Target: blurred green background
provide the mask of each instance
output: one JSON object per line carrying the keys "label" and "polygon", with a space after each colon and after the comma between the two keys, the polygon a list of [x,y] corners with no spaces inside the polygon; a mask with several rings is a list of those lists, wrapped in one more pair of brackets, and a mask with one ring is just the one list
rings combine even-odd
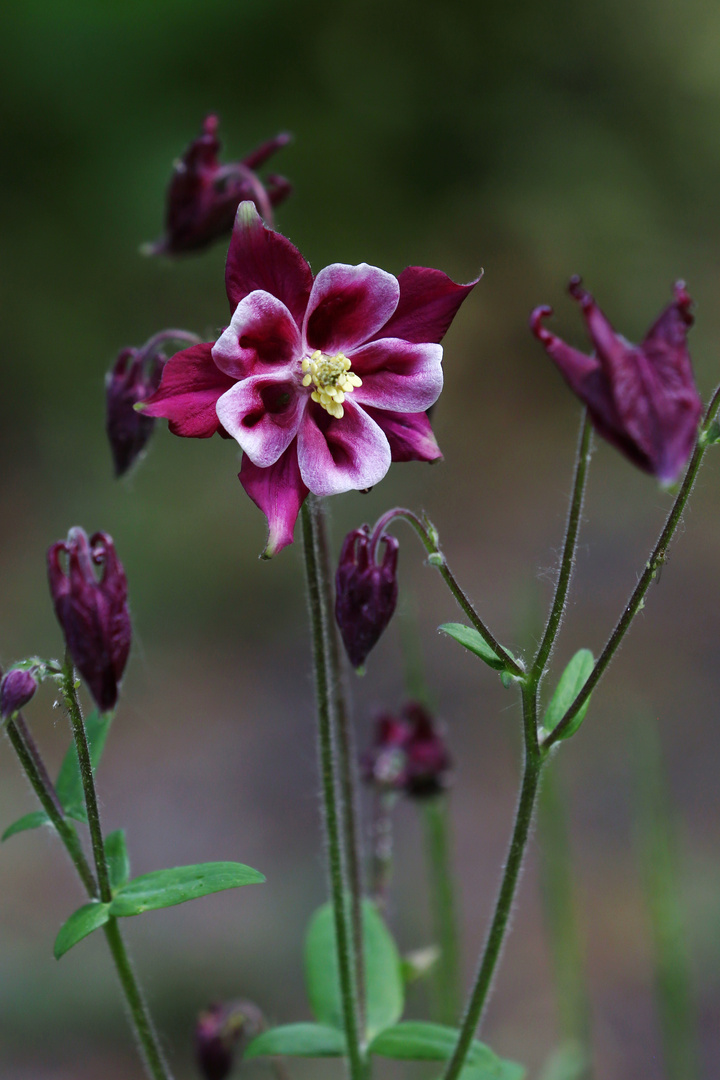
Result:
{"label": "blurred green background", "polygon": [[[136,639],[124,695],[99,778],[105,825],[126,827],[135,870],[232,857],[263,869],[268,885],[144,916],[127,926],[178,1080],[192,1078],[191,1031],[195,1012],[217,996],[249,996],[280,1023],[308,1017],[301,976],[301,935],[324,891],[313,739],[310,663],[298,549],[260,565],[265,522],[237,483],[238,457],[231,443],[176,440],[159,429],[146,462],[125,483],[114,482],[103,429],[103,376],[118,351],[171,324],[211,335],[225,320],[224,246],[177,264],[143,259],[137,249],[161,233],[164,192],[173,162],[212,110],[219,113],[227,161],[283,129],[296,137],[271,163],[296,185],[277,222],[313,263],[369,261],[397,273],[407,264],[436,265],[459,281],[486,274],[445,340],[446,389],[434,419],[444,463],[399,466],[368,496],[352,493],[332,502],[336,537],[398,502],[430,512],[454,570],[503,642],[529,649],[548,599],[563,528],[580,410],[526,327],[531,307],[550,301],[560,333],[584,348],[580,317],[563,292],[569,274],[580,271],[619,330],[637,341],[683,276],[699,306],[691,347],[703,395],[719,380],[720,9],[708,0],[603,0],[601,4],[384,0],[380,2],[25,0],[0,14],[3,168],[0,182],[3,393],[0,397],[1,660],[61,650],[44,581],[44,549],[74,524],[113,533],[130,581]],[[634,831],[633,723],[641,710],[658,718],[680,837],[682,882],[705,1075],[720,1061],[720,879],[717,766],[720,744],[719,465],[711,454],[667,567],[593,705],[587,724],[558,760],[570,796],[571,828],[599,1078],[659,1080],[665,1075],[652,984],[652,951]],[[51,941],[81,894],[53,838],[35,832],[0,848],[0,1074],[7,1080],[109,1080],[140,1076],[102,939],[90,939],[55,964]],[[401,537],[402,611],[354,687],[359,742],[365,743],[373,712],[403,700],[400,622],[417,618],[428,680],[457,762],[453,802],[469,978],[481,943],[511,822],[519,765],[517,705],[496,679],[434,630],[457,613],[409,534]],[[576,585],[556,657],[559,666],[582,644],[598,652],[642,566],[668,506],[668,495],[601,444],[591,473]],[[533,854],[483,1034],[495,1049],[538,1070],[557,1042],[557,1011]],[[420,830],[410,807],[400,813],[391,922],[404,948],[428,944]],[[0,826],[35,806],[6,742],[0,748]],[[45,689],[27,712],[51,763],[59,762],[69,736]],[[297,1076],[335,1076],[336,1067],[310,1065]]]}

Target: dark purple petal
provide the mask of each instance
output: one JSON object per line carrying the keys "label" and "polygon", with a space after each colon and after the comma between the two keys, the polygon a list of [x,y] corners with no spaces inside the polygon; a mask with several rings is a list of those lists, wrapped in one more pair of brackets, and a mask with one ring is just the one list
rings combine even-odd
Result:
{"label": "dark purple petal", "polygon": [[305,411],[298,433],[298,457],[303,481],[314,494],[322,496],[336,494],[351,490],[362,490],[372,487],[384,477],[392,463],[389,442],[380,428],[361,407],[354,405],[348,396],[344,403],[345,415],[340,419],[333,418],[318,405],[312,404]]}
{"label": "dark purple petal", "polygon": [[404,413],[382,410],[364,406],[365,410],[384,432],[390,445],[393,462],[405,462],[415,460],[433,462],[441,459],[442,455],[435,438],[429,419],[425,413]]}
{"label": "dark purple petal", "polygon": [[239,205],[226,262],[226,287],[232,313],[249,293],[260,290],[270,293],[284,303],[300,327],[304,316],[312,285],[312,273],[307,262],[290,241],[264,224],[253,203],[246,201]]}
{"label": "dark purple petal", "polygon": [[201,438],[208,438],[218,431],[220,424],[216,412],[217,401],[236,381],[220,371],[212,359],[213,343],[202,343],[175,354],[165,365],[159,390],[143,404],[142,411],[146,416],[168,418],[171,433],[179,436]]}
{"label": "dark purple petal", "polygon": [[267,468],[277,461],[297,435],[308,395],[298,393],[298,384],[294,379],[281,375],[276,377],[260,375],[236,383],[217,401],[217,416],[225,431],[235,439],[257,467]]}
{"label": "dark purple petal", "polygon": [[301,479],[298,462],[297,444],[293,443],[273,465],[267,468],[258,468],[246,454],[243,459],[239,478],[246,492],[268,519],[269,534],[264,556],[268,559],[293,542],[294,528],[301,507],[308,493],[308,489]]}
{"label": "dark purple petal", "polygon": [[299,329],[287,307],[268,292],[256,291],[249,294],[239,303],[228,326],[215,344],[212,351],[213,360],[222,371],[236,379],[243,379],[282,365],[287,365],[298,358],[301,350],[301,339]]}
{"label": "dark purple petal", "polygon": [[336,619],[349,660],[354,668],[360,668],[386,628],[395,610],[398,594],[397,572],[398,540],[386,534],[382,538],[384,551],[381,563],[377,563],[370,547],[371,537],[367,525],[347,535],[342,547],[336,575],[336,598],[335,611]]}
{"label": "dark purple petal", "polygon": [[330,354],[354,348],[370,339],[387,321],[397,306],[400,286],[394,276],[376,267],[363,263],[356,266],[337,263],[324,268],[316,277],[308,303],[304,331],[305,338],[311,351],[319,349]]}
{"label": "dark purple petal", "polygon": [[195,1034],[196,1058],[203,1080],[225,1080],[240,1062],[245,1048],[252,1039],[264,1029],[265,1023],[261,1012],[253,1003],[245,1001],[231,1001],[214,1004],[199,1014],[196,1025]]}
{"label": "dark purple petal", "polygon": [[149,358],[140,349],[126,349],[120,353],[113,367],[106,377],[106,430],[112,453],[116,476],[120,477],[127,472],[141,454],[152,434],[155,424],[154,418],[135,409],[134,405],[146,399],[158,389],[166,357],[158,353]]}
{"label": "dark purple petal", "polygon": [[411,266],[402,271],[398,278],[400,293],[398,304],[394,313],[376,336],[401,338],[412,343],[440,343],[462,303],[482,277],[482,271],[478,278],[465,285],[457,284],[441,271],[431,268]]}
{"label": "dark purple petal", "polygon": [[423,799],[437,796],[447,787],[451,762],[442,734],[430,713],[418,702],[409,702],[403,707],[402,715],[411,728],[405,746],[406,762],[405,793],[411,797]]}
{"label": "dark purple petal", "polygon": [[442,359],[442,347],[437,344],[412,344],[396,338],[383,338],[351,352],[352,371],[362,379],[362,385],[353,391],[353,400],[359,404],[387,410],[410,412],[419,412],[428,409],[439,397],[443,384]]}
{"label": "dark purple petal", "polygon": [[32,671],[20,668],[15,668],[6,673],[0,682],[0,718],[4,720],[10,717],[30,701],[37,689],[38,683]]}

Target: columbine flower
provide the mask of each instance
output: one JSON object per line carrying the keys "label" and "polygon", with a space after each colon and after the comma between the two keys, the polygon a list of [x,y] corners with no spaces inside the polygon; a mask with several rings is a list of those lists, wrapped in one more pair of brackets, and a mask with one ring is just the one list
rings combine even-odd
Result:
{"label": "columbine flower", "polygon": [[571,388],[586,405],[596,430],[638,466],[665,482],[675,481],[688,459],[695,443],[702,406],[695,384],[686,342],[687,331],[692,324],[691,300],[682,281],[675,285],[675,300],[661,314],[639,346],[632,345],[615,332],[579,279],[575,276],[569,283],[569,293],[580,303],[588,331],[595,347],[594,355],[588,356],[567,345],[543,326],[543,319],[552,314],[551,307],[538,307],[531,315],[531,329],[545,347]]}
{"label": "columbine flower", "polygon": [[245,1047],[266,1025],[259,1009],[249,1001],[233,1001],[214,1004],[199,1014],[195,1031],[196,1058],[204,1080],[224,1080],[240,1062]]}
{"label": "columbine flower", "polygon": [[[131,626],[127,603],[127,583],[124,570],[115,552],[112,539],[106,533],[96,532],[89,540],[82,528],[72,528],[66,541],[57,542],[49,548],[47,556],[50,588],[57,618],[63,630],[67,646],[77,668],[86,682],[99,709],[104,712],[114,708],[118,694],[118,686],[128,658],[131,641]],[[67,573],[61,565],[61,554],[67,554]],[[103,568],[100,580],[96,579],[95,566]]]}
{"label": "columbine flower", "polygon": [[220,144],[217,134],[219,123],[217,116],[209,115],[204,122],[202,134],[189,145],[175,166],[167,193],[166,236],[144,250],[149,254],[181,255],[204,248],[231,232],[238,204],[244,200],[253,200],[264,216],[288,197],[292,189],[290,184],[283,176],[271,175],[262,184],[255,173],[276,151],[290,141],[290,135],[283,133],[260,145],[242,161],[221,165],[219,161]]}
{"label": "columbine flower", "polygon": [[116,477],[120,477],[128,471],[143,451],[153,432],[156,420],[135,410],[135,404],[151,395],[159,387],[163,366],[167,358],[159,352],[148,355],[144,348],[128,348],[121,351],[113,367],[106,376],[106,430],[111,448]]}
{"label": "columbine flower", "polygon": [[373,745],[361,758],[361,772],[364,780],[382,792],[401,792],[413,798],[423,799],[439,795],[448,785],[451,762],[444,740],[437,724],[424,706],[410,700],[403,707],[398,717],[385,713],[377,718]]}
{"label": "columbine flower", "polygon": [[381,542],[385,545],[382,561],[377,563],[369,527],[365,525],[351,532],[344,539],[336,574],[336,596],[335,611],[336,619],[349,660],[354,668],[360,668],[386,628],[395,610],[398,596],[397,565],[399,544],[396,538],[384,533]]}
{"label": "columbine flower", "polygon": [[221,431],[237,440],[244,452],[240,481],[269,520],[270,534],[266,554],[270,556],[292,541],[295,520],[308,491],[321,496],[371,487],[384,477],[392,460],[435,460],[441,456],[425,413],[442,389],[441,340],[459,307],[476,282],[458,286],[440,271],[410,266],[398,278],[370,265],[331,264],[314,277],[306,260],[286,238],[265,226],[251,202],[240,205],[227,259],[226,284],[233,317],[218,341],[197,346],[173,356],[165,367],[160,389],[143,407],[148,415],[168,418],[174,434],[204,438]]}
{"label": "columbine flower", "polygon": [[30,701],[37,689],[38,683],[32,670],[20,668],[14,668],[7,672],[0,682],[0,718],[4,720],[10,717]]}

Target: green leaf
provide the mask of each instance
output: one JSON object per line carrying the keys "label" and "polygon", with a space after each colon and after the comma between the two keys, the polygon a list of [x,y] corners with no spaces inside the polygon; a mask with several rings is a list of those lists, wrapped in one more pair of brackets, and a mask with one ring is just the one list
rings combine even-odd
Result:
{"label": "green leaf", "polygon": [[[477,630],[460,623],[447,623],[440,626],[439,630],[451,637],[471,652],[475,654],[493,669],[499,671],[503,671],[505,667],[504,663],[489,646]],[[510,652],[506,650],[511,657],[515,659]]]}
{"label": "green leaf", "polygon": [[[57,794],[66,811],[77,820],[86,821],[86,817],[80,817],[77,811],[84,806],[84,795],[82,781],[76,747],[73,742],[63,761],[56,785]],[[100,761],[112,719],[112,713],[101,714],[95,710],[85,718],[85,726],[94,773]]]}
{"label": "green leaf", "polygon": [[[543,721],[543,727],[546,732],[551,732],[563,717],[584,685],[593,669],[594,661],[592,652],[587,649],[581,649],[572,658],[563,672],[556,689],[546,709]],[[566,740],[577,731],[584,719],[590,703],[589,697],[561,737]]]}
{"label": "green leaf", "polygon": [[121,887],[116,894],[111,905],[111,914],[115,916],[133,916],[151,910],[172,906],[219,891],[265,881],[264,875],[245,865],[232,862],[213,862],[155,871],[138,877]]}
{"label": "green leaf", "polygon": [[[371,1039],[380,1031],[396,1022],[402,1014],[404,1003],[404,990],[401,959],[394,941],[380,915],[371,901],[362,901],[366,994],[367,1038]],[[311,921],[306,939],[305,954],[306,983],[312,1011],[319,1022],[343,1031],[344,1024],[337,963],[335,925],[332,905],[328,903],[318,910]]]}
{"label": "green leaf", "polygon": [[130,867],[124,830],[120,829],[108,834],[105,840],[105,848],[111,887],[114,893],[129,881]]}
{"label": "green leaf", "polygon": [[27,814],[22,817],[9,826],[4,832],[0,838],[0,842],[7,840],[12,836],[22,832],[32,830],[50,823],[48,815],[43,811],[36,811]]}
{"label": "green leaf", "polygon": [[[412,1021],[407,1021],[396,1025],[380,1033],[370,1044],[368,1052],[375,1055],[400,1060],[449,1060],[457,1044],[459,1033],[457,1029],[438,1024]],[[461,1076],[465,1080],[521,1080],[525,1073],[524,1067],[498,1058],[489,1047],[477,1040],[472,1041]]]}
{"label": "green leaf", "polygon": [[333,1057],[343,1056],[346,1052],[346,1043],[343,1033],[334,1028],[310,1023],[295,1023],[274,1028],[260,1034],[248,1046],[243,1056],[244,1060],[262,1056]]}
{"label": "green leaf", "polygon": [[110,904],[92,901],[74,912],[65,923],[57,935],[54,946],[54,954],[56,959],[60,959],[70,948],[95,930],[107,923],[110,917]]}

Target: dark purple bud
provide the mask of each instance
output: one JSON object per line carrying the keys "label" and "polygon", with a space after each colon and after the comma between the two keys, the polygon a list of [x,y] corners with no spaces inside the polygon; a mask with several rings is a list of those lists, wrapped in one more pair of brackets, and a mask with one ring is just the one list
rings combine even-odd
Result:
{"label": "dark purple bud", "polygon": [[38,685],[36,678],[31,670],[16,668],[7,672],[0,682],[0,718],[7,719],[22,708],[33,697]]}
{"label": "dark purple bud", "polygon": [[365,526],[346,535],[341,552],[336,578],[336,618],[349,659],[354,669],[361,666],[387,626],[395,610],[398,594],[397,574],[398,542],[393,536],[383,535],[381,542],[385,545],[382,563],[376,563],[369,527]]}
{"label": "dark purple bud", "polygon": [[207,247],[215,241],[231,233],[239,203],[251,199],[264,217],[290,194],[291,186],[285,178],[273,174],[264,185],[256,175],[256,170],[280,148],[290,142],[290,135],[283,133],[262,144],[241,161],[224,165],[219,162],[220,143],[217,134],[219,122],[215,115],[209,115],[204,122],[202,134],[190,144],[175,165],[166,200],[166,232],[163,238],[146,249],[149,254],[181,255]]}
{"label": "dark purple bud", "polygon": [[406,762],[405,791],[407,795],[416,798],[427,798],[440,794],[448,785],[451,762],[442,734],[429,712],[417,702],[409,702],[402,708],[402,716],[409,726],[410,732],[405,744]]}
{"label": "dark purple bud", "polygon": [[377,788],[382,791],[403,790],[407,779],[406,762],[407,758],[406,746],[410,733],[410,725],[404,720],[389,713],[383,713],[378,716],[375,722],[375,731],[372,746],[361,756],[360,765],[362,779],[369,785]]}
{"label": "dark purple bud", "polygon": [[675,284],[675,299],[661,314],[640,345],[633,345],[617,334],[578,278],[574,276],[569,283],[569,292],[580,305],[595,352],[589,356],[569,346],[543,326],[543,320],[552,314],[552,309],[546,306],[535,308],[530,319],[531,330],[542,343],[570,387],[586,405],[595,430],[635,464],[665,482],[673,482],[686,464],[695,444],[702,406],[695,384],[686,341],[687,332],[693,321],[691,310],[692,302],[682,281]]}
{"label": "dark purple bud", "polygon": [[164,355],[155,351],[149,353],[143,348],[125,348],[119,355],[113,367],[106,376],[106,430],[111,448],[116,476],[120,477],[127,472],[141,454],[152,434],[156,420],[134,409],[135,404],[148,398],[158,389],[166,359]]}
{"label": "dark purple bud", "polygon": [[[82,528],[72,528],[66,540],[51,545],[47,554],[50,589],[57,617],[74,663],[85,681],[99,709],[103,712],[113,709],[117,701],[118,687],[128,658],[131,641],[131,626],[127,602],[127,583],[124,570],[116,554],[112,539],[105,533],[97,532],[89,540]],[[67,555],[67,570],[62,568],[61,557]],[[96,567],[101,569],[100,580],[96,576]]]}
{"label": "dark purple bud", "polygon": [[196,1055],[198,1064],[204,1080],[224,1080],[241,1060],[245,1047],[265,1026],[262,1014],[256,1006],[246,1001],[234,1001],[223,1003],[215,1003],[199,1014],[195,1032]]}

